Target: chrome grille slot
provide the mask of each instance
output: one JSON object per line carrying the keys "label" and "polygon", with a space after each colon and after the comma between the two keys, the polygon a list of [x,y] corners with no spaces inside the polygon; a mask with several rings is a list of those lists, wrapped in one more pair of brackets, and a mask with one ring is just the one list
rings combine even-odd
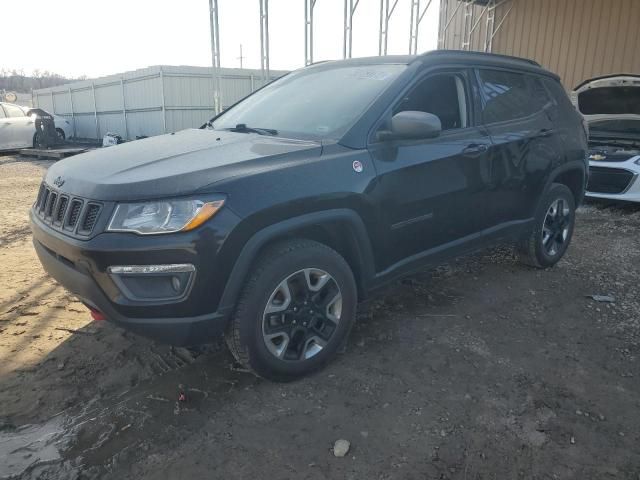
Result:
{"label": "chrome grille slot", "polygon": [[42,197],[41,202],[38,207],[38,211],[41,215],[43,213],[47,202],[50,191],[48,188],[45,188]]}
{"label": "chrome grille slot", "polygon": [[78,199],[73,199],[69,208],[69,214],[65,223],[65,228],[74,229],[79,219],[82,208],[83,202]]}
{"label": "chrome grille slot", "polygon": [[51,217],[55,206],[58,195],[54,192],[51,192],[48,197],[47,204],[45,210],[45,217],[47,218]]}
{"label": "chrome grille slot", "polygon": [[54,223],[60,224],[64,218],[65,213],[68,205],[68,200],[69,200],[67,196],[60,196],[60,197],[54,218],[53,219]]}
{"label": "chrome grille slot", "polygon": [[78,231],[88,235],[92,230],[96,222],[100,209],[100,205],[93,203],[89,203],[86,208],[83,219],[80,226],[79,225]]}
{"label": "chrome grille slot", "polygon": [[45,186],[42,183],[39,189],[37,199],[35,205],[35,211],[39,211],[41,207],[41,204],[45,190]]}

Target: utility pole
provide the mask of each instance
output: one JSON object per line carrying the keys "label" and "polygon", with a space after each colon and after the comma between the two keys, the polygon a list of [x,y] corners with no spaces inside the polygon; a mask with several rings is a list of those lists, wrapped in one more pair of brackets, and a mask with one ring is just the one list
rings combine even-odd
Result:
{"label": "utility pole", "polygon": [[210,26],[210,39],[211,45],[212,67],[213,92],[214,100],[214,111],[216,115],[221,112],[220,91],[220,79],[219,75],[220,63],[220,51],[218,19],[218,0],[209,0]]}
{"label": "utility pole", "polygon": [[235,57],[240,60],[240,67],[242,70],[243,66],[243,60],[245,57],[243,56],[242,45],[241,43],[240,46],[240,53],[239,57]]}

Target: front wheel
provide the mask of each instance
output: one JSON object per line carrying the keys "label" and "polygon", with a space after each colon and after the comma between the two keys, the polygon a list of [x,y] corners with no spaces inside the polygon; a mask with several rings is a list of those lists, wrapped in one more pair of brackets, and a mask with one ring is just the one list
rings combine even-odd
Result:
{"label": "front wheel", "polygon": [[301,239],[278,244],[264,252],[245,284],[233,318],[228,327],[225,336],[228,346],[238,362],[259,376],[276,381],[290,381],[308,374],[321,368],[332,358],[345,340],[354,322],[357,302],[357,293],[355,281],[349,265],[337,252],[322,244],[308,240]]}
{"label": "front wheel", "polygon": [[520,246],[521,259],[526,264],[539,268],[547,268],[553,266],[564,256],[571,241],[575,223],[575,201],[572,192],[566,185],[554,183],[543,197],[536,214],[534,229],[522,242]]}
{"label": "front wheel", "polygon": [[66,138],[64,130],[63,130],[57,127],[56,132],[58,140],[60,143],[64,143]]}

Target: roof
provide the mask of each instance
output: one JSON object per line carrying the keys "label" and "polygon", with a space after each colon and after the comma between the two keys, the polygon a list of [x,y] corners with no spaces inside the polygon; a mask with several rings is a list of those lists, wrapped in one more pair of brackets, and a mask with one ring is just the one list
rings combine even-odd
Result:
{"label": "roof", "polygon": [[393,55],[355,58],[342,60],[313,63],[311,67],[328,68],[336,67],[340,65],[404,64],[409,64],[419,61],[425,63],[429,62],[462,64],[493,66],[518,69],[558,78],[557,75],[545,69],[537,62],[529,59],[498,54],[473,51],[451,50],[434,50],[418,55]]}

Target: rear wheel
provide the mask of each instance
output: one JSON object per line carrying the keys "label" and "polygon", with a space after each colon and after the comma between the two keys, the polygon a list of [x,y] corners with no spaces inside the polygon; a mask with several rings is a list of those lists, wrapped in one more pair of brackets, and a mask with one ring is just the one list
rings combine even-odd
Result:
{"label": "rear wheel", "polygon": [[520,246],[521,260],[527,264],[539,268],[546,268],[555,265],[564,255],[571,241],[575,222],[575,201],[571,190],[563,184],[553,184],[549,190],[542,199],[536,214],[534,231],[522,241]]}
{"label": "rear wheel", "polygon": [[313,372],[325,365],[335,354],[348,335],[355,318],[357,295],[354,277],[346,261],[336,252],[327,246],[313,241],[301,239],[279,244],[267,250],[260,258],[245,284],[235,314],[228,327],[225,337],[230,350],[238,361],[257,375],[274,381],[289,381]]}

